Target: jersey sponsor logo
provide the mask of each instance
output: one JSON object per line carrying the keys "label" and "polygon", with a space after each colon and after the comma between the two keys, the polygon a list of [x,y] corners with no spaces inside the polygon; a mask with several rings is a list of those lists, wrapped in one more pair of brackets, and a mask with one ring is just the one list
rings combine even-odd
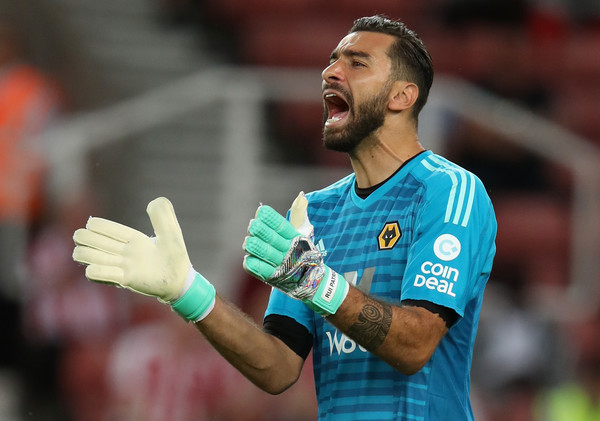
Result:
{"label": "jersey sponsor logo", "polygon": [[461,249],[461,244],[459,240],[454,235],[450,234],[442,234],[435,240],[433,248],[434,254],[441,260],[445,261],[449,261],[453,260],[459,256]]}
{"label": "jersey sponsor logo", "polygon": [[358,344],[347,336],[339,333],[337,329],[333,332],[327,331],[325,333],[328,338],[330,347],[330,356],[333,355],[334,351],[339,355],[344,354],[349,354],[353,352],[357,349],[363,352],[368,352],[365,348]]}
{"label": "jersey sponsor logo", "polygon": [[424,287],[431,290],[435,290],[441,293],[446,294],[452,297],[456,297],[456,295],[453,291],[454,284],[459,280],[459,272],[456,268],[438,263],[427,261],[421,265],[421,274],[416,275],[413,285],[416,287]]}
{"label": "jersey sponsor logo", "polygon": [[387,250],[392,249],[401,237],[402,233],[398,222],[395,221],[386,223],[380,232],[377,238],[378,240],[378,246],[379,250]]}

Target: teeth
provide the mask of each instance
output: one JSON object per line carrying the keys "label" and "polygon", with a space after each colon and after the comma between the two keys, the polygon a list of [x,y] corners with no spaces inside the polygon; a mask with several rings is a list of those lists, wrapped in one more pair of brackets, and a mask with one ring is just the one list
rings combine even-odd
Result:
{"label": "teeth", "polygon": [[329,93],[331,94],[328,94],[324,97],[329,98],[336,97],[338,96],[334,93]]}
{"label": "teeth", "polygon": [[334,116],[330,118],[327,121],[327,123],[333,123],[338,121],[342,119],[341,118],[336,116]]}

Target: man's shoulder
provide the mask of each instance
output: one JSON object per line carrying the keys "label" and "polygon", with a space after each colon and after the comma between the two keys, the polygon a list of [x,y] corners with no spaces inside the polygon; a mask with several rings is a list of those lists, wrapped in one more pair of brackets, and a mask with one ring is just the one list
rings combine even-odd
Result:
{"label": "man's shoulder", "polygon": [[441,191],[455,191],[459,192],[463,191],[481,194],[487,194],[482,182],[477,175],[444,157],[433,153],[430,153],[421,158],[413,173],[413,174],[421,183],[425,185],[430,194],[438,193]]}

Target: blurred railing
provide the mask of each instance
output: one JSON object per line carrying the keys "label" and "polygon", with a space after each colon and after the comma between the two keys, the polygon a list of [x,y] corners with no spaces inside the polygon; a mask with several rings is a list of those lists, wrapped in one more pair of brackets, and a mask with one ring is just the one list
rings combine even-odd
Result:
{"label": "blurred railing", "polygon": [[[246,201],[257,203],[257,187],[261,181],[261,169],[266,165],[261,160],[261,151],[264,146],[265,133],[263,127],[266,118],[264,105],[265,101],[307,102],[320,101],[320,70],[300,70],[223,67],[193,75],[108,108],[76,116],[45,134],[42,144],[53,168],[51,184],[52,194],[60,201],[86,187],[86,156],[92,150],[169,122],[217,101],[226,104],[227,114],[225,121],[225,158],[222,164],[227,170],[221,172],[223,193],[220,224],[226,239],[228,230],[233,235],[248,222],[246,216],[240,218],[238,206]],[[573,134],[559,126],[509,102],[493,96],[463,81],[438,75],[420,123],[421,138],[426,139],[428,148],[439,151],[444,149],[443,116],[449,113],[476,122],[512,142],[568,169],[574,175],[571,230],[570,287],[566,300],[580,311],[597,306],[600,295],[600,255],[600,151],[592,143]],[[233,249],[224,249],[220,255],[229,256],[234,253]],[[316,170],[307,166],[306,175]],[[232,247],[238,249],[240,244],[236,243]]]}

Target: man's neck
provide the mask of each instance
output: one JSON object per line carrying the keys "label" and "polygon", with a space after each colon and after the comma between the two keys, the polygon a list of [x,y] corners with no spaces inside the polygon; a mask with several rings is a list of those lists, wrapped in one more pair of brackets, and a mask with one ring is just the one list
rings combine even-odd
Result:
{"label": "man's neck", "polygon": [[370,139],[366,139],[361,148],[350,154],[350,159],[356,178],[357,184],[359,188],[367,188],[376,185],[390,177],[406,161],[424,150],[423,146],[419,142],[415,134],[414,139],[407,139],[400,141],[391,142],[375,136]]}

